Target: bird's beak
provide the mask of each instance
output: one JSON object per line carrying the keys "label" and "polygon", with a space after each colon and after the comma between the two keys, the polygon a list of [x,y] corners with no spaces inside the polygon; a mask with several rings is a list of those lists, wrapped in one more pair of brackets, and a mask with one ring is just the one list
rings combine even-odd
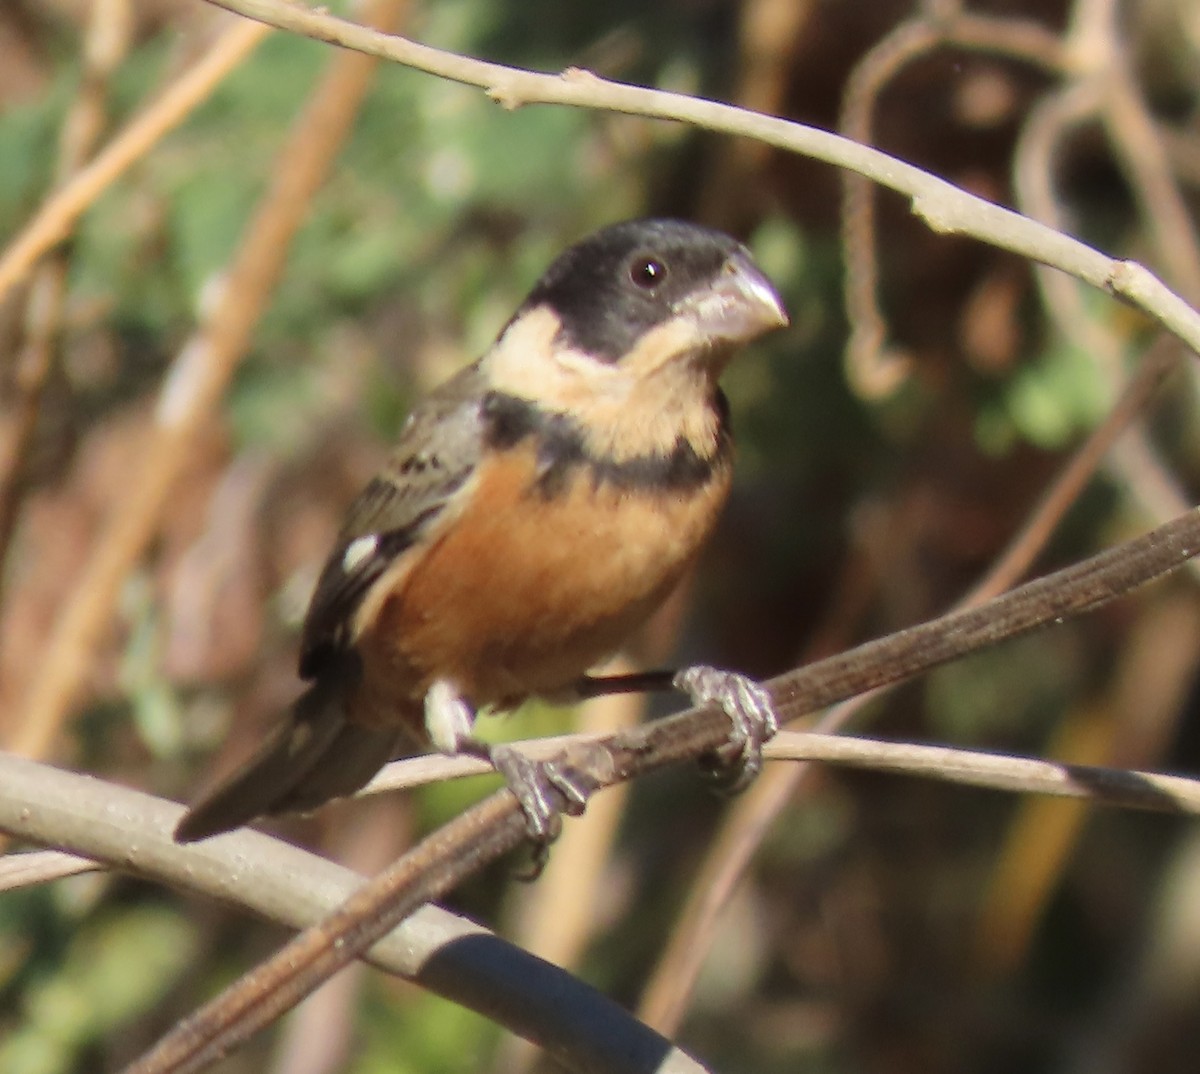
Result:
{"label": "bird's beak", "polygon": [[692,320],[698,333],[715,343],[741,343],[749,341],[771,330],[787,326],[790,319],[774,286],[746,254],[738,252],[729,257],[713,284],[684,298],[675,312]]}

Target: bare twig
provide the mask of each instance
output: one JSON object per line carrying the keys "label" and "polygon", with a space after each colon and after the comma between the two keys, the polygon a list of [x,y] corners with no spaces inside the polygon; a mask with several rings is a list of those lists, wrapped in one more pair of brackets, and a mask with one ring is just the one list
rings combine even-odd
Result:
{"label": "bare twig", "polygon": [[[437,896],[490,861],[514,848],[523,839],[524,819],[511,792],[505,789],[452,821],[367,884],[326,921],[305,931],[263,964],[165,1036],[153,1050],[128,1069],[125,1074],[177,1074],[201,1068],[207,1060],[240,1043],[287,1010],[367,948],[424,901]],[[1200,512],[1199,508],[1151,532],[1065,569],[1026,584],[977,608],[962,610],[799,669],[767,684],[782,715],[789,718],[913,675],[976,650],[1098,606],[1182,564],[1200,551]],[[711,706],[648,724],[598,743],[580,743],[565,760],[585,784],[598,787],[707,755],[728,741],[728,716]],[[1170,800],[1158,786],[1146,786],[1135,778],[1127,796],[1170,808]]]}
{"label": "bare twig", "polygon": [[749,137],[856,172],[910,198],[913,211],[938,233],[962,233],[1055,267],[1139,307],[1185,341],[1194,350],[1200,350],[1200,315],[1145,268],[1131,261],[1110,258],[1089,246],[1014,212],[974,196],[929,173],[873,149],[825,131],[700,99],[606,80],[576,68],[558,75],[542,74],[473,59],[377,32],[329,15],[277,0],[208,0],[217,5],[277,27],[384,58],[458,82],[484,88],[490,97],[507,108],[543,103],[594,108],[683,122],[718,132]]}
{"label": "bare twig", "polygon": [[[805,766],[769,768],[751,789],[737,801],[707,853],[671,936],[646,986],[637,1012],[650,1026],[669,1034],[676,1030],[684,1014],[720,916],[771,827],[791,801],[810,771]],[[1069,461],[1000,558],[957,607],[971,608],[1012,586],[1027,571],[1116,438],[1136,420],[1175,361],[1173,338],[1164,335],[1149,351],[1105,421],[1093,431]],[[833,733],[843,728],[879,691],[865,693],[834,706],[816,723],[816,732]]]}
{"label": "bare twig", "polygon": [[[19,890],[108,865],[230,901],[287,925],[305,920],[315,901],[325,904],[320,882],[315,894],[294,890],[289,854],[296,854],[302,872],[314,868],[309,855],[281,841],[248,830],[200,845],[177,845],[169,835],[183,812],[178,804],[0,752],[0,829],[24,838],[64,845],[73,850],[14,853],[0,858],[0,890]],[[767,760],[823,763],[1002,791],[1084,799],[1101,806],[1200,815],[1200,779],[1152,772],[1090,766],[1075,766],[1034,758],[815,731],[782,731],[763,750]],[[574,735],[516,743],[532,756],[578,747],[630,748],[622,733]],[[409,977],[416,972],[414,960],[378,959],[371,955],[384,968]],[[231,887],[226,872],[245,866],[252,857],[257,869]],[[95,812],[123,821],[136,808],[137,823],[109,825],[96,821]],[[135,850],[143,831],[149,836],[143,851]],[[402,770],[413,761],[398,761],[390,767]],[[448,779],[474,775],[455,770]],[[330,870],[347,872],[321,859]]]}
{"label": "bare twig", "polygon": [[101,868],[95,861],[60,851],[31,851],[0,856],[0,893],[8,892],[38,885]]}
{"label": "bare twig", "polygon": [[[1053,227],[1063,226],[1063,213],[1053,187],[1053,161],[1063,140],[1078,126],[1099,120],[1106,93],[1102,75],[1090,80],[1077,81],[1049,96],[1032,111],[1024,127],[1014,157],[1014,185],[1022,210]],[[1038,267],[1035,274],[1045,307],[1063,337],[1092,357],[1097,373],[1114,385],[1121,374],[1123,346],[1113,331],[1107,328],[1084,300],[1084,291],[1071,279],[1048,268]],[[1109,467],[1153,522],[1176,516],[1189,504],[1142,430],[1135,426],[1113,452]],[[1089,41],[1091,21],[1083,20],[1075,37]],[[1200,566],[1193,562],[1190,568],[1193,575],[1200,574]]]}
{"label": "bare twig", "polygon": [[[20,837],[66,846],[87,859],[56,853],[14,855],[3,861],[7,888],[21,874],[29,884],[95,867],[96,861],[235,902],[281,922],[296,925],[313,921],[349,895],[361,879],[343,868],[260,834],[244,830],[194,846],[178,846],[170,836],[182,808],[125,788],[0,753],[0,828]],[[621,1066],[624,1047],[643,1053],[655,1038],[624,1022],[600,995],[468,922],[428,905],[415,913],[395,933],[372,946],[368,958],[381,968],[403,975],[543,1041],[559,1055],[570,1054],[572,1068],[592,1071],[657,1069],[699,1070],[688,1057],[670,1050],[668,1066]],[[771,759],[813,760],[990,788],[1089,799],[1105,804],[1200,814],[1200,782],[1179,777],[1076,766],[962,750],[811,733],[783,732],[766,750]],[[474,817],[480,823],[497,814],[493,798]],[[444,829],[434,841],[454,841],[453,833]]]}
{"label": "bare twig", "polygon": [[815,732],[782,732],[768,751],[769,757],[830,763],[874,771],[883,771],[990,789],[1092,800],[1098,804],[1173,813],[1200,813],[1200,781],[1183,777],[1086,765],[1078,765],[918,744],[885,743],[873,739]]}
{"label": "bare twig", "polygon": [[[1031,110],[1023,126],[1013,157],[1013,182],[1018,204],[1024,212],[1052,227],[1064,226],[1063,215],[1054,187],[1054,163],[1062,143],[1075,129],[1097,120],[1102,101],[1102,88],[1097,81],[1074,82],[1048,95]],[[1044,306],[1061,333],[1091,355],[1099,373],[1114,384],[1119,374],[1121,351],[1116,341],[1086,309],[1083,291],[1074,280],[1045,267],[1035,265],[1035,275]]]}
{"label": "bare twig", "polygon": [[1172,170],[1168,151],[1140,91],[1120,25],[1122,13],[1118,0],[1082,0],[1076,5],[1072,35],[1087,42],[1087,49],[1075,48],[1076,53],[1088,55],[1085,77],[1096,80],[1103,96],[1102,119],[1111,145],[1131,187],[1167,277],[1192,302],[1200,300],[1200,254],[1193,220]]}
{"label": "bare twig", "polygon": [[[567,825],[536,885],[529,885],[520,895],[519,913],[514,927],[505,932],[524,949],[568,970],[577,966],[603,920],[604,877],[628,801],[628,786],[622,783],[590,804],[587,825]],[[619,694],[595,699],[582,706],[578,728],[581,735],[594,737],[636,726],[645,714],[645,695]],[[512,1037],[502,1044],[492,1066],[514,1074],[532,1067],[537,1053],[527,1041]],[[634,670],[627,662],[608,669],[611,674]]]}
{"label": "bare twig", "polygon": [[[927,10],[903,22],[877,43],[858,61],[847,82],[838,126],[841,133],[859,143],[873,144],[872,118],[878,97],[903,69],[921,57],[943,48],[956,48],[1006,56],[1058,73],[1067,65],[1061,40],[1043,26],[1022,20],[972,14],[955,5],[950,12]],[[887,346],[887,324],[879,305],[875,210],[872,189],[863,176],[849,169],[843,175],[842,237],[845,260],[844,299],[851,333],[846,348],[847,377],[860,393],[872,399],[889,394],[908,371],[909,359],[899,351]]]}
{"label": "bare twig", "polygon": [[1200,550],[1200,507],[1139,537],[1071,566],[1018,587],[982,605],[955,611],[935,620],[896,633],[820,661],[773,681],[776,704],[788,719],[959,658],[965,654],[1095,608],[1145,582],[1180,567]]}

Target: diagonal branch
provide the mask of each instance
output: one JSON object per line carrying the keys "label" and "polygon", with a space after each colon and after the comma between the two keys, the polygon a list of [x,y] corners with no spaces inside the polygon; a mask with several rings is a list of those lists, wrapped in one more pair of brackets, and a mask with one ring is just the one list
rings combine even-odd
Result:
{"label": "diagonal branch", "polygon": [[[703,964],[717,920],[771,826],[796,795],[810,769],[804,765],[770,768],[729,812],[707,852],[676,925],[643,992],[637,1012],[649,1025],[671,1034],[679,1024]],[[984,576],[955,607],[975,606],[1015,585],[1025,575],[1110,448],[1139,416],[1178,358],[1178,342],[1163,332],[1138,362],[1135,371],[1105,421],[1090,433],[1029,515],[1016,536]],[[840,732],[877,693],[867,691],[830,708],[819,719],[812,730],[827,733]],[[1198,561],[1192,558],[1187,565],[1195,571]]]}
{"label": "diagonal branch", "polygon": [[[181,1074],[197,1070],[273,1021],[391,930],[412,911],[521,843],[525,825],[515,798],[505,789],[447,824],[354,893],[332,916],[306,931],[165,1036],[124,1074]],[[1011,591],[983,605],[953,613],[791,672],[768,683],[783,716],[793,717],[884,684],[899,681],[976,650],[1094,608],[1178,567],[1200,551],[1200,511],[1199,507],[1149,533]],[[565,761],[595,787],[606,785],[711,753],[728,741],[728,716],[708,706],[669,717],[598,742],[579,743]],[[1141,804],[1163,799],[1160,787],[1143,792]],[[1079,771],[1074,778],[1087,783],[1089,774]]]}

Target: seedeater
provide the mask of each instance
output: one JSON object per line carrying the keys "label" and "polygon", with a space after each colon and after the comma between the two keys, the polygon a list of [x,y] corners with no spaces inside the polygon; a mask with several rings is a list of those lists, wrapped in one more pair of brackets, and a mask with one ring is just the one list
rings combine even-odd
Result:
{"label": "seedeater", "polygon": [[617,649],[666,597],[696,558],[730,491],[733,437],[719,376],[737,347],[788,322],[782,301],[747,249],[723,233],[687,222],[653,219],[611,225],[568,249],[553,262],[486,353],[429,395],[411,414],[387,463],[354,502],[316,585],[303,628],[299,672],[309,684],[279,731],[247,765],[191,808],[176,829],[177,840],[192,841],[235,828],[261,815],[307,810],[361,788],[389,759],[428,748],[486,755],[518,795],[534,835],[545,836],[551,813],[543,772],[511,746],[483,747],[471,735],[479,708],[510,709],[532,696],[560,698],[669,685],[726,708],[750,767],[760,763],[756,750],[777,725],[768,695],[750,679],[706,667],[603,679],[586,672]]}

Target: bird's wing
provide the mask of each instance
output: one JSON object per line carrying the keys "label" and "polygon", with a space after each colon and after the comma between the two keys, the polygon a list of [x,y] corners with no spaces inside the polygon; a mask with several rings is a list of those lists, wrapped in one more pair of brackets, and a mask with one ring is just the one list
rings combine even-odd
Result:
{"label": "bird's wing", "polygon": [[351,507],[339,537],[321,573],[303,625],[300,672],[304,678],[315,678],[328,655],[353,646],[355,613],[371,587],[404,552],[416,545],[463,489],[478,464],[482,448],[482,414],[483,381],[476,362],[457,375],[424,400],[410,416],[384,470],[368,484]]}

